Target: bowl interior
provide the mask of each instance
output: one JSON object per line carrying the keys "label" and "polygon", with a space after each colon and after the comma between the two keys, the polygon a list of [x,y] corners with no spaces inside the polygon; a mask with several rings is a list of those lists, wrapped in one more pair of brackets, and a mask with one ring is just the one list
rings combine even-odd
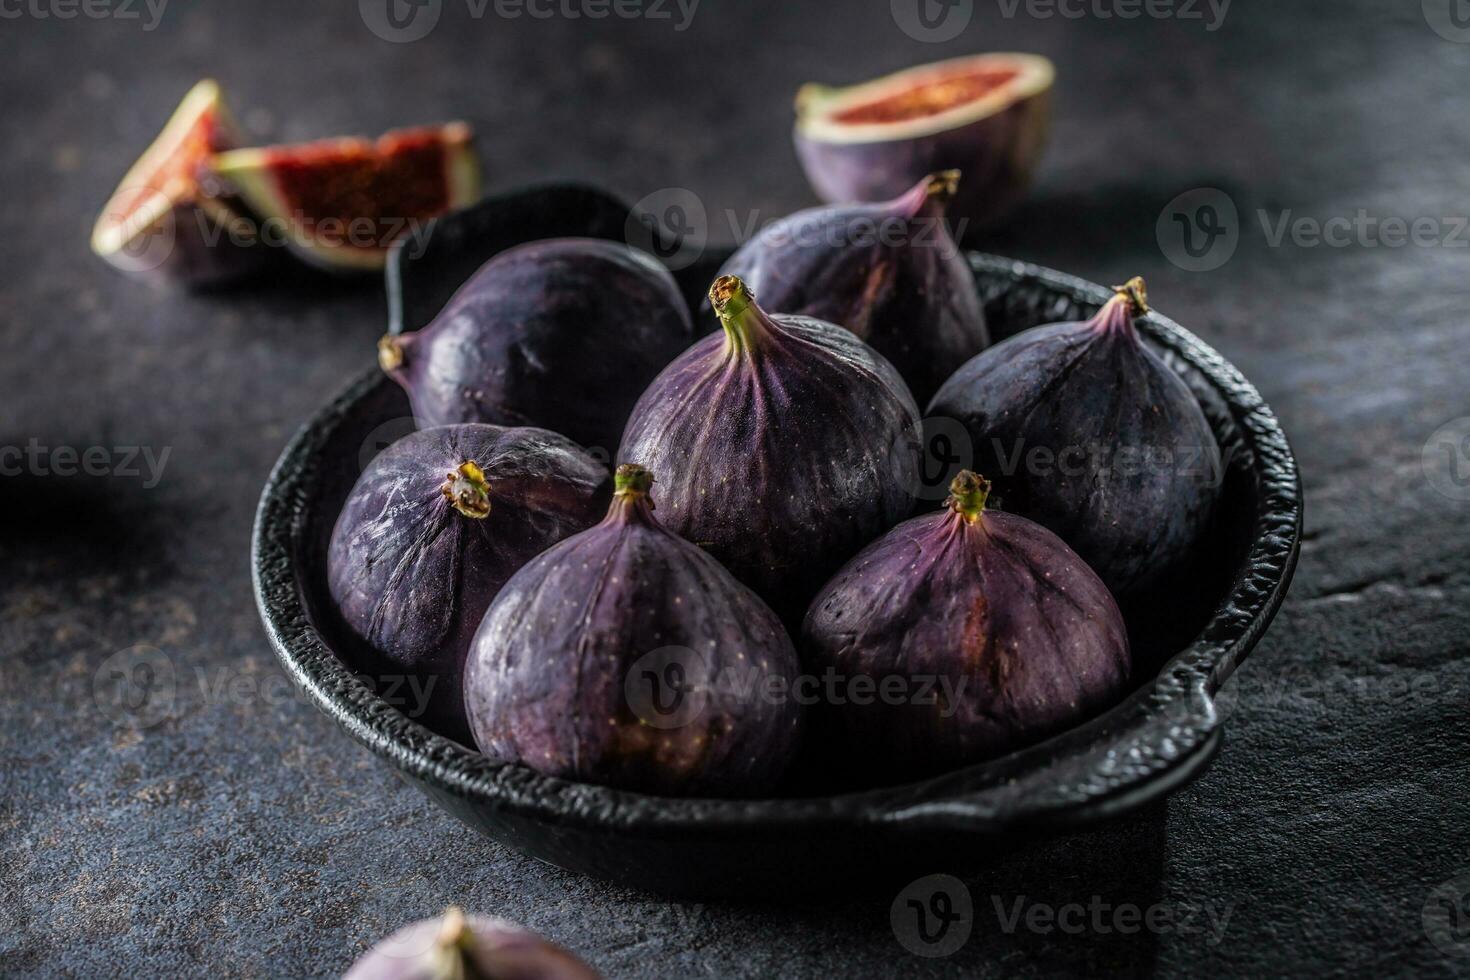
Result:
{"label": "bowl interior", "polygon": [[[1102,716],[1048,741],[962,771],[966,788],[1001,785],[1022,771],[1086,749],[1132,723],[1162,670],[1204,630],[1238,584],[1255,537],[1261,502],[1252,453],[1238,420],[1217,384],[1171,342],[1172,334],[1152,317],[1141,324],[1146,341],[1180,373],[1199,399],[1226,460],[1221,499],[1192,567],[1171,578],[1155,593],[1125,607],[1136,664],[1134,696]],[[293,539],[298,583],[308,620],[346,667],[372,674],[372,660],[342,624],[327,593],[326,554],[335,519],[358,476],[377,453],[414,428],[407,398],[395,384],[369,371],[338,403],[311,462],[311,493],[302,503]],[[1088,318],[1106,298],[1107,292],[1079,281],[1070,289],[1019,275],[1017,264],[975,254],[970,257],[993,334],[998,340],[1041,323]],[[809,797],[867,789],[861,772],[836,772],[807,758],[796,765],[786,781],[785,796]],[[698,318],[704,293],[726,254],[711,254],[676,274]],[[376,689],[390,711],[410,704],[407,690],[381,685]],[[438,309],[431,299],[399,325],[413,330],[427,322]],[[937,486],[948,482],[948,472],[931,475]]]}

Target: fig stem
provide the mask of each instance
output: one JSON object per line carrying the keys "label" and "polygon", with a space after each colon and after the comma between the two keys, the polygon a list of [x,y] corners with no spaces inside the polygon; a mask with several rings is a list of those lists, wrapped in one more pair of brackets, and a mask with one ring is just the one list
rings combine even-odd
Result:
{"label": "fig stem", "polygon": [[760,321],[760,310],[755,304],[755,296],[738,276],[726,275],[714,280],[709,293],[712,307],[720,320],[726,336],[728,348],[734,352],[741,353],[748,351],[763,328]]}
{"label": "fig stem", "polygon": [[465,960],[465,955],[472,937],[463,911],[458,906],[450,906],[444,914],[440,932],[436,940],[437,975],[448,980],[466,980],[469,972]]}
{"label": "fig stem", "polygon": [[400,339],[388,333],[378,340],[378,361],[381,368],[385,373],[391,373],[397,370],[404,364],[404,348]]}
{"label": "fig stem", "polygon": [[963,470],[951,481],[948,507],[970,524],[976,523],[984,512],[991,488],[990,481],[970,470]]}
{"label": "fig stem", "polygon": [[614,475],[614,494],[619,497],[635,497],[647,495],[654,481],[654,475],[645,468],[637,464],[625,464],[618,467]]}
{"label": "fig stem", "polygon": [[455,470],[449,472],[441,491],[459,513],[469,518],[480,519],[487,517],[491,509],[488,481],[483,471],[475,462],[466,460]]}
{"label": "fig stem", "polygon": [[1138,317],[1147,314],[1150,309],[1147,302],[1147,292],[1145,282],[1142,277],[1135,276],[1122,285],[1112,287],[1117,295],[1125,298],[1129,305],[1131,316]]}
{"label": "fig stem", "polygon": [[938,204],[947,204],[954,196],[958,190],[961,175],[961,171],[957,169],[949,169],[929,175],[925,180],[925,191],[926,201]]}

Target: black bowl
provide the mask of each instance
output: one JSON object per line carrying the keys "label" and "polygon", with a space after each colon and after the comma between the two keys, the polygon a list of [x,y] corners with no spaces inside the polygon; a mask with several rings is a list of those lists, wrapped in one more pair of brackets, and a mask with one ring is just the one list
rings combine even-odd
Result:
{"label": "black bowl", "polygon": [[[1139,669],[1138,686],[1124,702],[1086,724],[1009,756],[913,784],[821,794],[820,781],[805,781],[787,797],[755,800],[669,799],[573,783],[489,760],[409,719],[338,657],[346,648],[326,589],[326,547],[336,515],[367,458],[408,427],[408,404],[397,386],[371,369],[313,418],[289,443],[262,492],[251,555],[257,601],[271,643],[290,675],[345,730],[456,816],[496,840],[565,868],[662,893],[705,896],[789,893],[795,888],[917,871],[982,865],[1004,840],[1080,829],[1167,794],[1199,774],[1219,746],[1222,728],[1214,696],[1269,625],[1290,583],[1299,548],[1303,504],[1295,460],[1273,413],[1235,368],[1189,332],[1155,312],[1139,324],[1146,340],[1180,372],[1200,399],[1228,461],[1222,500],[1196,570],[1129,620]],[[428,323],[466,276],[497,250],[531,239],[576,234],[621,239],[629,228],[627,207],[593,188],[538,189],[491,201],[443,219],[420,256],[395,255],[389,271],[392,328],[413,329]],[[993,331],[1001,337],[1040,323],[1087,317],[1112,291],[1057,272],[988,255],[969,256]],[[700,298],[725,254],[709,255],[677,272],[692,302]]]}

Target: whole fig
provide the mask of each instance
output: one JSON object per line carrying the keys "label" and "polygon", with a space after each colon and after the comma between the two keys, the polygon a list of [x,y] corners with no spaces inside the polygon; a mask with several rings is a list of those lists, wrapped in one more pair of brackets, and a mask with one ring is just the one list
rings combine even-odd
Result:
{"label": "whole fig", "polygon": [[467,668],[467,711],[477,744],[486,755],[564,778],[665,795],[746,796],[770,791],[792,757],[800,734],[799,705],[788,695],[798,670],[792,643],[772,610],[703,551],[666,530],[654,516],[649,471],[626,463],[617,470],[613,503],[604,522],[553,547],[513,576],[492,604],[474,641]]}
{"label": "whole fig", "polygon": [[469,279],[428,327],[416,332],[385,336],[378,345],[381,368],[408,391],[416,420],[421,427],[467,422],[537,426],[551,429],[610,457],[631,408],[652,378],[695,339],[689,310],[671,274],[652,257],[620,243],[590,239],[555,239],[527,243],[495,256]]}
{"label": "whole fig", "polygon": [[816,589],[843,562],[867,542],[909,514],[917,487],[919,419],[914,401],[892,365],[846,330],[808,317],[766,315],[739,277],[725,276],[715,282],[709,294],[724,331],[698,341],[655,380],[636,405],[622,441],[619,459],[640,461],[666,476],[660,494],[662,522],[671,530],[705,548],[795,625]]}
{"label": "whole fig", "polygon": [[[827,732],[838,740],[842,755],[855,755],[884,775],[917,776],[960,766],[1009,752],[1081,721],[1116,702],[1124,694],[1132,667],[1126,629],[1115,601],[1099,578],[1054,533],[1017,515],[986,510],[987,482],[968,470],[953,480],[946,510],[908,520],[866,548],[835,576],[813,603],[804,623],[802,655],[809,673],[831,672],[855,693],[823,706]],[[856,677],[880,696],[857,698]]]}
{"label": "whole fig", "polygon": [[953,170],[927,176],[903,195],[886,203],[842,205],[801,211],[767,227],[728,261],[721,273],[740,276],[768,309],[808,316],[846,327],[894,364],[920,403],[927,401],[954,370],[989,344],[989,337],[973,274],[943,220],[944,208],[960,184],[960,172]]}
{"label": "whole fig", "polygon": [[1207,525],[1218,495],[1222,472],[1219,448],[1198,402],[1181,378],[1142,342],[1132,321],[1148,311],[1144,281],[1137,277],[1121,288],[1090,321],[1039,326],[1010,338],[972,359],[945,383],[931,404],[927,416],[958,419],[972,440],[976,467],[992,473],[997,494],[1007,509],[1047,526],[1083,557],[1121,601],[1142,593],[1184,563]]}
{"label": "whole fig", "polygon": [[350,969],[343,980],[599,980],[600,975],[572,953],[509,921],[483,916],[466,916],[457,908],[449,908],[442,917],[421,920],[396,931],[364,954]]}
{"label": "whole fig", "polygon": [[608,470],[567,438],[541,429],[465,424],[417,431],[392,444],[369,464],[352,490],[333,529],[328,556],[329,591],[346,624],[371,650],[373,670],[415,678],[414,685],[396,685],[400,696],[413,696],[410,712],[424,711],[424,721],[444,733],[468,741],[461,681],[464,655],[490,601],[513,572],[550,545],[595,523],[607,499]]}

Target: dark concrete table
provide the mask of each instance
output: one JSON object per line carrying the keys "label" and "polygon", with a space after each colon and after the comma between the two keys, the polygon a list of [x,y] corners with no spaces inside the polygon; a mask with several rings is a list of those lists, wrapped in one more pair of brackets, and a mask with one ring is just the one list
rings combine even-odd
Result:
{"label": "dark concrete table", "polygon": [[[512,19],[453,0],[426,39],[396,44],[373,36],[355,5],[185,3],[79,8],[44,0],[6,8],[0,51],[4,125],[0,251],[0,445],[27,450],[0,488],[0,975],[337,975],[374,937],[452,902],[526,922],[616,976],[1043,975],[1100,971],[1261,976],[1280,971],[1465,975],[1470,969],[1470,751],[1470,565],[1464,428],[1430,441],[1440,426],[1470,414],[1465,381],[1470,52],[1442,3],[1235,4],[1213,31],[1212,18],[1102,18],[1129,5],[1063,6],[981,2],[960,37],[927,44],[900,31],[887,3],[705,2],[686,31],[673,19]],[[994,856],[984,873],[957,862],[976,907],[971,940],[949,958],[919,959],[889,929],[891,892],[772,907],[669,903],[545,867],[472,835],[395,778],[287,688],[256,622],[246,562],[256,492],[292,429],[370,359],[385,316],[380,284],[288,278],[221,295],[193,295],[132,283],[90,257],[85,242],[94,211],[188,85],[205,74],[222,78],[253,137],[286,140],[463,116],[480,131],[492,189],[553,175],[596,179],[634,199],[665,187],[686,187],[706,203],[715,240],[731,238],[725,215],[770,219],[811,200],[788,144],[791,94],[806,79],[841,81],[977,48],[1041,50],[1060,64],[1055,141],[1030,204],[985,246],[1108,282],[1143,273],[1157,305],[1219,348],[1257,382],[1293,437],[1305,477],[1309,528],[1295,587],[1275,626],[1237,678],[1224,751],[1206,776],[1159,807],[1086,836]],[[115,719],[91,697],[93,675],[109,656],[142,643],[164,652],[177,674],[173,714],[149,729]],[[1238,244],[1229,260],[1204,273],[1178,268],[1156,238],[1156,222],[1176,194],[1218,188],[1236,208]],[[1427,219],[1418,244],[1397,244],[1390,219]],[[91,474],[68,475],[67,451],[93,448]],[[1153,929],[1126,928],[1153,907]]]}

